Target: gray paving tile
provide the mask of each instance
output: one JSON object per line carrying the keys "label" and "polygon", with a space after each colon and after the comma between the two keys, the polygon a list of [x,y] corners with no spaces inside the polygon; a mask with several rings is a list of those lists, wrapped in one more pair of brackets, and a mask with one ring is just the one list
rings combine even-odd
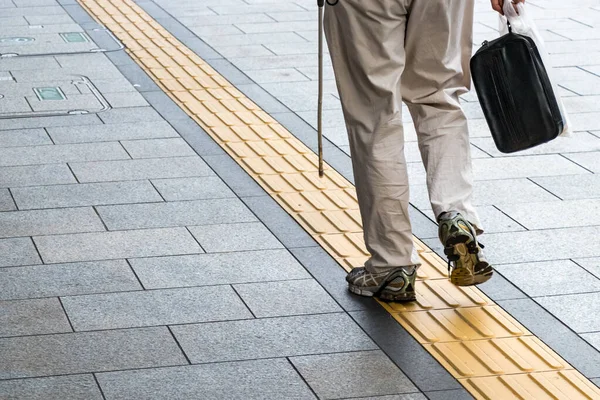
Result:
{"label": "gray paving tile", "polygon": [[600,353],[563,323],[531,299],[520,299],[516,300],[499,301],[499,305],[509,312],[512,316],[518,320],[555,351],[560,354],[563,358],[587,377],[591,377],[600,376]]}
{"label": "gray paving tile", "polygon": [[68,316],[76,331],[125,328],[164,325],[194,323],[213,321],[222,321],[252,318],[252,315],[230,286],[211,287],[158,290],[62,297],[62,301]]}
{"label": "gray paving tile", "polygon": [[529,229],[541,229],[564,228],[582,226],[600,225],[600,199],[587,199],[583,200],[569,200],[558,202],[536,203],[505,205],[498,206],[503,211],[521,224]]}
{"label": "gray paving tile", "polygon": [[410,379],[421,391],[440,390],[451,390],[461,388],[461,384],[428,353],[402,326],[392,319],[387,311],[381,307],[367,311],[351,312],[352,317],[360,326]]}
{"label": "gray paving tile", "polygon": [[586,168],[596,173],[600,173],[600,152],[590,152],[586,153],[577,153],[565,154],[565,157]]}
{"label": "gray paving tile", "polygon": [[[298,82],[307,81],[310,79],[294,68],[283,68],[285,69],[263,70],[248,71],[248,75],[254,82],[259,83],[284,82]],[[232,49],[245,49],[249,46],[244,46],[242,47],[235,47]],[[265,48],[261,46],[263,49]]]}
{"label": "gray paving tile", "polygon": [[[559,137],[552,141],[542,145],[535,147],[531,149],[512,154],[516,156],[520,156],[536,154],[547,154],[566,153],[600,151],[600,138],[586,132],[577,132],[573,137],[565,138]],[[512,155],[501,153],[495,146],[494,141],[490,138],[472,138],[470,142],[494,157],[509,157]],[[600,84],[600,77],[598,81]]]}
{"label": "gray paving tile", "polygon": [[227,154],[222,155],[208,156],[202,157],[205,161],[214,171],[230,188],[238,196],[263,196],[267,193]]}
{"label": "gray paving tile", "polygon": [[265,250],[257,251],[170,257],[130,259],[130,263],[146,289],[194,286],[204,286],[239,283],[273,281],[310,278],[310,276],[294,258],[285,250]]}
{"label": "gray paving tile", "polygon": [[192,363],[232,361],[323,353],[378,349],[377,347],[361,329],[344,313],[307,316],[257,319],[241,321],[220,322],[191,325],[172,326],[172,331]]}
{"label": "gray paving tile", "polygon": [[235,26],[245,33],[268,33],[293,32],[298,30],[302,30],[306,28],[306,22],[302,21],[294,21],[276,22],[272,21],[267,23],[236,23]]}
{"label": "gray paving tile", "polygon": [[147,159],[116,161],[73,163],[70,166],[80,182],[124,181],[129,180],[188,177],[209,176],[214,174],[207,165],[198,157],[179,157],[175,158]]}
{"label": "gray paving tile", "polygon": [[103,400],[102,395],[94,378],[92,375],[73,375],[66,376],[0,381],[0,392],[6,395],[6,400],[45,400],[50,399],[73,400]]}
{"label": "gray paving tile", "polygon": [[17,188],[12,189],[12,193],[20,210],[32,209],[87,206],[113,204],[156,202],[162,201],[161,197],[149,181],[131,181],[127,182],[114,182],[83,184],[63,185],[44,186]]}
{"label": "gray paving tile", "polygon": [[25,16],[25,19],[28,21],[30,25],[40,25],[63,24],[73,24],[74,22],[69,15],[63,14],[65,15],[41,16]]}
{"label": "gray paving tile", "polygon": [[591,344],[599,351],[600,351],[600,332],[595,332],[597,333],[583,334],[582,337]]}
{"label": "gray paving tile", "polygon": [[3,27],[14,26],[27,26],[28,24],[27,20],[23,19],[25,18],[21,16],[17,16],[13,17],[0,17],[0,23],[1,23]]}
{"label": "gray paving tile", "polygon": [[52,140],[48,136],[45,130],[37,128],[39,129],[10,130],[6,131],[0,131],[0,147],[27,146],[44,145],[48,145],[52,144]]}
{"label": "gray paving tile", "polygon": [[[228,46],[219,48],[219,53],[226,58],[240,57],[259,56],[264,56],[271,55],[275,54],[263,45],[241,45],[239,46]],[[214,28],[214,26],[204,26],[206,27],[191,28],[197,35],[200,31],[208,29],[209,30]],[[260,83],[257,79],[251,78],[254,82]],[[199,36],[203,36],[200,33]],[[240,33],[238,29],[238,33]],[[231,25],[227,26],[230,27]]]}
{"label": "gray paving tile", "polygon": [[563,100],[565,107],[569,110],[578,110],[581,112],[596,112],[600,111],[600,104],[598,104],[598,100],[600,96],[575,96],[573,97],[564,97]]}
{"label": "gray paving tile", "polygon": [[0,189],[0,212],[5,211],[12,211],[16,210],[16,206],[14,202],[11,194],[8,189]]}
{"label": "gray paving tile", "polygon": [[4,362],[0,365],[0,379],[35,377],[51,375],[84,373],[126,369],[181,365],[186,364],[186,360],[166,327],[96,332],[74,333],[0,339],[0,356]]}
{"label": "gray paving tile", "polygon": [[0,304],[0,337],[4,337],[56,333],[72,332],[70,325],[59,301],[56,297],[48,299],[1,301]]}
{"label": "gray paving tile", "polygon": [[[284,21],[312,21],[314,18],[314,13],[307,11],[282,11],[278,12],[268,12],[267,15],[277,21],[283,22]],[[258,22],[266,22],[264,21],[255,21]],[[247,22],[252,22],[250,21],[244,21]]]}
{"label": "gray paving tile", "polygon": [[[487,282],[478,286],[479,289],[483,291],[486,295],[495,301],[514,299],[528,298],[526,294],[525,294],[510,281],[500,274],[496,273],[493,279],[491,279]],[[443,255],[443,249],[440,254]]]}
{"label": "gray paving tile", "polygon": [[185,228],[169,228],[165,229],[130,230],[126,231],[89,233],[79,234],[46,236],[34,237],[36,245],[45,263],[57,263],[125,258],[132,257],[145,257],[202,253],[202,250],[197,243]]}
{"label": "gray paving tile", "polygon": [[[88,114],[86,115],[77,115],[61,116],[38,118],[27,118],[3,119],[2,125],[0,127],[0,131],[5,130],[14,130],[50,127],[99,125],[103,122],[94,114]],[[31,64],[38,68],[39,68],[39,64]]]}
{"label": "gray paving tile", "polygon": [[600,124],[598,121],[598,112],[591,112],[587,113],[569,113],[572,125],[579,131],[591,131],[600,130]]}
{"label": "gray paving tile", "polygon": [[596,291],[600,291],[600,279],[597,279],[585,270],[570,260],[558,260],[554,261],[535,263],[500,265],[496,267],[498,271],[522,290],[531,297],[566,294],[581,293]]}
{"label": "gray paving tile", "polygon": [[[481,222],[485,231],[489,233],[502,232],[508,232],[523,231],[526,229],[513,219],[509,218],[513,215],[507,215],[494,206],[478,206],[477,210],[480,216]],[[435,218],[432,211],[428,214],[431,218]]]}
{"label": "gray paving tile", "polygon": [[169,121],[172,126],[186,141],[196,152],[198,154],[202,156],[217,155],[226,155],[223,149],[198,125],[198,123],[190,118],[186,119],[177,119]]}
{"label": "gray paving tile", "polygon": [[586,269],[586,270],[594,275],[600,279],[600,257],[598,258],[593,258],[575,259],[574,261],[579,265]]}
{"label": "gray paving tile", "polygon": [[212,199],[176,202],[106,206],[97,207],[97,211],[109,230],[137,229],[163,227],[186,226],[257,221],[256,217],[249,211],[239,199]]}
{"label": "gray paving tile", "polygon": [[429,400],[470,400],[475,399],[464,389],[459,389],[457,390],[447,391],[443,391],[427,392],[426,395]]}
{"label": "gray paving tile", "polygon": [[185,119],[189,118],[188,114],[182,109],[165,93],[161,90],[156,91],[149,91],[143,92],[143,96],[158,113],[164,118],[169,121],[177,119]]}
{"label": "gray paving tile", "polygon": [[121,145],[117,143],[97,143],[93,144],[75,144],[21,147],[13,147],[0,149],[0,166],[14,166],[40,164],[59,163],[88,161],[117,160],[130,159],[129,155],[125,152]]}
{"label": "gray paving tile", "polygon": [[170,18],[170,15],[165,11],[157,4],[151,1],[141,1],[137,3],[141,7],[150,15],[154,18]]}
{"label": "gray paving tile", "polygon": [[205,42],[217,51],[219,51],[221,47],[232,46],[237,46],[261,44],[276,43],[303,43],[307,41],[304,38],[292,32],[286,32],[275,35],[268,33],[240,34],[232,35],[224,35],[204,38]]}
{"label": "gray paving tile", "polygon": [[57,15],[64,14],[64,9],[57,5],[53,6],[31,7],[22,7],[7,9],[3,9],[3,17],[26,16],[34,16],[53,15]]}
{"label": "gray paving tile", "polygon": [[227,252],[234,251],[257,250],[283,248],[284,247],[261,222],[254,223],[250,223],[240,223],[220,224],[192,227],[189,228],[191,232],[199,242],[205,251],[209,253],[214,252]]}
{"label": "gray paving tile", "polygon": [[[536,155],[534,156],[520,156],[499,158],[481,159],[477,159],[473,160],[473,167],[476,180],[507,179],[516,178],[584,174],[589,172],[572,162],[558,155]],[[585,154],[594,154],[592,153],[582,153]]]}
{"label": "gray paving tile", "polygon": [[355,398],[355,397],[344,399],[345,400],[427,400],[426,396],[420,393],[411,393],[409,394],[404,394],[385,396],[367,397]]}
{"label": "gray paving tile", "polygon": [[65,264],[37,265],[0,269],[0,300],[24,299],[31,298],[61,296],[98,293],[140,290],[141,286],[127,263],[123,260],[116,260],[112,261],[103,261]]}
{"label": "gray paving tile", "polygon": [[321,399],[335,399],[352,396],[377,396],[403,393],[418,392],[418,390],[388,357],[381,350],[376,351],[347,353],[323,355],[315,355],[300,357],[292,357],[290,360],[309,385]]}
{"label": "gray paving tile", "polygon": [[27,211],[17,211],[0,213],[0,237],[8,237],[59,234],[85,232],[104,231],[105,229],[101,221],[92,208],[71,208],[69,209],[35,210]]}
{"label": "gray paving tile", "polygon": [[[161,90],[158,86],[146,73],[139,65],[134,63],[135,64],[126,64],[117,66],[122,75],[126,78],[127,85],[118,85],[122,88],[111,86],[111,90],[114,92],[123,91],[129,91],[131,85],[133,85],[134,91],[141,92],[154,91]],[[153,120],[160,120],[156,118],[161,116],[149,107],[144,107],[144,109],[151,110],[153,112],[147,111],[152,116]],[[102,85],[99,87],[102,92]],[[98,87],[98,82],[95,83]],[[126,88],[129,90],[124,90]]]}
{"label": "gray paving tile", "polygon": [[96,374],[105,395],[112,400],[157,400],[161,399],[180,400],[205,398],[219,400],[243,400],[288,399],[302,400],[315,399],[313,394],[286,359],[275,359],[202,365],[174,368],[167,368]]}
{"label": "gray paving tile", "polygon": [[[184,43],[187,47],[204,60],[212,62],[216,60],[223,60],[223,57],[204,41],[196,37],[180,37],[176,35],[176,37]],[[228,75],[226,79],[231,79]]]}
{"label": "gray paving tile", "polygon": [[40,258],[33,243],[30,238],[12,238],[10,239],[0,239],[0,267],[17,266],[38,264],[42,264]]}
{"label": "gray paving tile", "polygon": [[296,280],[290,281],[246,284],[235,285],[234,288],[257,318],[265,317],[286,316],[306,314],[312,314],[338,312],[342,311],[335,301],[323,289],[315,280]]}
{"label": "gray paving tile", "polygon": [[45,165],[26,166],[12,167],[0,167],[0,187],[30,186],[33,185],[45,185],[76,183],[75,178],[67,165],[59,164],[49,164]]}
{"label": "gray paving tile", "polygon": [[131,57],[124,51],[115,51],[106,54],[107,58],[110,59],[113,64],[118,67],[118,66],[125,65],[131,65],[135,63]]}
{"label": "gray paving tile", "polygon": [[252,23],[273,22],[273,20],[266,15],[261,13],[261,14],[214,15],[208,15],[203,17],[201,22],[195,17],[178,17],[177,20],[186,26],[192,27],[196,25],[212,26],[215,25],[229,25],[237,23]]}
{"label": "gray paving tile", "polygon": [[136,92],[121,92],[119,93],[107,93],[103,96],[113,108],[136,107],[141,107],[148,106],[148,103],[144,97],[140,94]]}
{"label": "gray paving tile", "polygon": [[286,248],[307,247],[314,246],[316,243],[312,237],[278,204],[269,196],[246,197],[242,199],[247,206],[252,210],[259,219],[275,236]]}
{"label": "gray paving tile", "polygon": [[[507,179],[503,180],[479,181],[475,184],[474,189],[473,204],[477,206],[539,202],[558,201],[559,199],[534,183],[527,179]],[[431,209],[426,185],[414,185],[410,187],[411,196],[411,203],[421,209]],[[572,175],[565,177],[537,178],[533,178],[537,183],[541,180],[562,179],[566,181],[590,177],[595,175],[589,174],[587,175]]]}
{"label": "gray paving tile", "polygon": [[[316,112],[317,105],[314,101],[314,95],[310,94],[295,94],[287,96],[278,95],[278,99],[287,107],[294,112],[304,112],[309,111]],[[255,71],[248,71],[249,76],[258,75],[259,80],[274,82],[291,82],[301,80],[297,75],[290,75],[290,73],[286,73],[267,75],[271,70],[259,70]],[[323,110],[336,110],[341,109],[341,104],[339,99],[328,93],[323,97]],[[324,133],[327,138],[335,142],[337,132],[332,129],[328,129]],[[408,152],[405,147],[406,154],[414,159],[418,154],[415,152]],[[346,139],[346,132],[340,129],[341,138]],[[264,76],[261,80],[261,75]],[[295,71],[300,75],[304,76]]]}
{"label": "gray paving tile", "polygon": [[[266,112],[270,114],[275,113],[286,113],[291,111],[288,108],[261,86],[255,83],[251,83],[247,84],[240,84],[235,86],[238,89]],[[274,118],[279,119],[274,116]]]}
{"label": "gray paving tile", "polygon": [[127,108],[112,109],[98,115],[104,123],[109,124],[128,122],[162,121],[162,117],[151,107],[133,107]]}
{"label": "gray paving tile", "polygon": [[194,200],[220,198],[237,197],[219,177],[202,177],[200,178],[189,178],[157,179],[151,181],[166,201],[175,201]]}
{"label": "gray paving tile", "polygon": [[372,310],[378,309],[377,304],[370,299],[354,295],[349,292],[347,286],[345,279],[347,272],[321,247],[317,245],[313,247],[299,248],[291,249],[290,251],[306,269],[335,300],[339,304],[347,311]]}
{"label": "gray paving tile", "polygon": [[85,23],[94,22],[93,18],[78,4],[70,4],[66,5],[63,5],[64,10],[68,12],[71,17],[78,23]]}
{"label": "gray paving tile", "polygon": [[[99,92],[103,94],[114,93],[133,93],[137,91],[141,91],[146,86],[137,86],[137,83],[135,87],[125,77],[117,78],[122,75],[118,75],[110,79],[99,79],[94,81],[94,83]],[[152,86],[147,90],[157,90],[157,87]],[[125,68],[129,66],[121,66],[118,68]]]}
{"label": "gray paving tile", "polygon": [[190,156],[195,156],[197,155],[191,147],[181,138],[171,138],[167,139],[155,139],[143,140],[123,141],[122,144],[133,159],[146,158],[175,157]]}
{"label": "gray paving tile", "polygon": [[594,378],[596,379],[591,379],[591,380],[596,386],[600,387],[600,378]]}
{"label": "gray paving tile", "polygon": [[600,291],[594,293],[541,297],[535,299],[537,302],[575,331],[579,333],[600,331],[600,322],[597,317],[600,310]]}
{"label": "gray paving tile", "polygon": [[[519,232],[486,234],[482,239],[486,246],[486,255],[493,264],[503,264],[520,263],[536,261],[548,261],[558,259],[567,259],[581,257],[594,257],[600,254],[599,244],[597,239],[600,234],[600,227],[584,227],[582,228],[572,228]],[[577,242],[577,246],[572,245]]]}
{"label": "gray paving tile", "polygon": [[581,199],[600,198],[600,175],[594,174],[589,174],[587,175],[576,175],[560,177],[532,178],[533,181],[562,199],[567,200]]}
{"label": "gray paving tile", "polygon": [[[156,20],[161,26],[167,30],[176,37],[180,39],[183,38],[193,38],[196,36],[189,29],[181,24],[174,18],[169,17],[167,18],[159,18]],[[205,13],[197,13],[196,10],[186,10],[186,11],[199,16]],[[210,16],[215,14],[210,10],[206,9],[206,11]]]}

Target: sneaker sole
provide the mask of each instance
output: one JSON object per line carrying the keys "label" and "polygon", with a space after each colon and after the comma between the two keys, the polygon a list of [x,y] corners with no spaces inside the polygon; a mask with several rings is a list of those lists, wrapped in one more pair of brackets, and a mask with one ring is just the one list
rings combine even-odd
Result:
{"label": "sneaker sole", "polygon": [[357,295],[365,297],[375,297],[383,301],[390,302],[408,302],[416,300],[416,294],[411,292],[407,293],[406,292],[398,293],[392,293],[388,290],[381,290],[381,288],[374,287],[372,288],[363,288],[353,285],[349,284],[348,287],[349,291]]}
{"label": "sneaker sole", "polygon": [[493,268],[486,262],[478,262],[476,265],[477,260],[476,255],[469,253],[468,244],[472,239],[465,235],[461,235],[449,240],[448,243],[454,250],[455,254],[458,254],[460,258],[456,263],[456,267],[452,271],[450,275],[450,280],[454,285],[461,286],[469,286],[481,284],[489,280],[493,275]]}

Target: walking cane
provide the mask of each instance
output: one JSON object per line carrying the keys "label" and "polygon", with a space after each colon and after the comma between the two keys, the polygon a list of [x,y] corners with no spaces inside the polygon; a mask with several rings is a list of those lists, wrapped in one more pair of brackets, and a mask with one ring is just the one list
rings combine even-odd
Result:
{"label": "walking cane", "polygon": [[323,94],[323,22],[324,6],[325,0],[317,0],[318,8],[318,86],[318,109],[317,114],[318,122],[317,120],[318,138],[318,152],[319,162],[318,167],[319,173],[319,177],[324,177],[323,142],[322,122]]}

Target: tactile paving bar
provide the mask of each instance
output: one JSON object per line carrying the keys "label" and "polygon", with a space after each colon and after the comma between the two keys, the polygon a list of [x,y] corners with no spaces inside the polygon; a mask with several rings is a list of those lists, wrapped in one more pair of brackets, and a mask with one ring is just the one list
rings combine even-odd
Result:
{"label": "tactile paving bar", "polygon": [[[363,241],[356,194],[351,183],[327,165],[324,179],[318,178],[315,154],[251,101],[206,63],[163,28],[131,0],[79,0],[99,21],[113,31],[126,46],[129,53],[178,104],[193,118],[291,215],[347,270],[363,264],[368,255]],[[413,304],[382,304],[386,309],[443,365],[478,399],[590,399],[600,399],[600,390],[580,374],[476,288],[459,288],[448,282],[445,262],[415,237],[415,245],[423,261],[417,288],[417,302]]]}

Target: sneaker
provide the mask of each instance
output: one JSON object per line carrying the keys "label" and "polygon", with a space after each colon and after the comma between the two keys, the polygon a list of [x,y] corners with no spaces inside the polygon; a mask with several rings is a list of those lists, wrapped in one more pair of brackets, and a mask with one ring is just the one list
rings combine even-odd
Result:
{"label": "sneaker", "polygon": [[450,279],[452,283],[458,286],[469,286],[484,283],[492,277],[493,273],[493,268],[487,261],[484,256],[482,251],[483,245],[478,243],[475,230],[471,224],[459,213],[455,212],[441,214],[439,221],[439,236],[441,241],[445,248],[444,251],[448,258],[448,264]]}
{"label": "sneaker", "polygon": [[376,297],[382,300],[389,301],[404,302],[416,300],[415,290],[416,268],[408,268],[402,267],[381,273],[373,273],[369,272],[363,267],[359,267],[353,269],[346,277],[351,292],[366,297]]}

